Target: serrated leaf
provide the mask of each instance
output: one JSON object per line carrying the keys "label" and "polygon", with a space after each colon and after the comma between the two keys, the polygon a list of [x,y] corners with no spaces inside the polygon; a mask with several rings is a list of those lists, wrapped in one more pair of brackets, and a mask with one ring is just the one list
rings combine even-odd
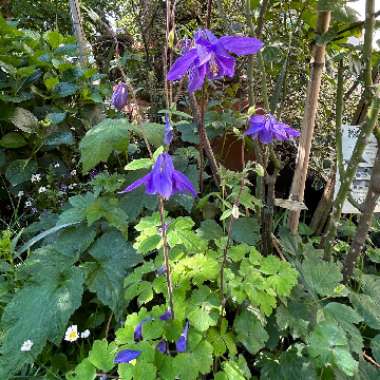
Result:
{"label": "serrated leaf", "polygon": [[[11,302],[6,307],[0,325],[5,332],[2,343],[2,355],[0,359],[0,379],[6,379],[11,374],[17,373],[25,363],[30,363],[42,350],[48,340],[57,343],[62,339],[69,319],[72,313],[80,306],[83,289],[84,276],[79,268],[75,267],[61,271],[62,266],[57,264],[38,272],[32,283],[26,285],[16,293]],[[21,344],[28,339],[32,340],[34,344],[31,351],[32,356],[20,351]]]}
{"label": "serrated leaf", "polygon": [[363,317],[366,324],[373,329],[380,330],[380,306],[374,301],[372,297],[364,294],[358,294],[351,292],[350,295],[350,299],[356,311]]}
{"label": "serrated leaf", "polygon": [[109,119],[105,119],[95,127],[88,131],[81,141],[80,143],[81,159],[83,166],[83,171],[87,172],[98,164],[99,162],[107,160],[112,151],[128,151],[129,135],[129,131],[130,125],[126,119],[119,119],[113,120]]}
{"label": "serrated leaf", "polygon": [[90,249],[89,254],[96,259],[96,266],[90,272],[86,281],[91,291],[95,292],[102,303],[108,306],[118,315],[123,312],[122,306],[124,302],[123,295],[123,282],[129,270],[141,262],[141,257],[137,255],[129,242],[117,231],[111,231],[104,234],[100,237]]}
{"label": "serrated leaf", "polygon": [[222,227],[214,220],[208,219],[201,222],[201,226],[196,231],[198,236],[203,239],[208,241],[211,240],[215,240],[220,238],[224,235]]}
{"label": "serrated leaf", "polygon": [[336,263],[323,261],[317,258],[309,258],[304,260],[301,269],[305,283],[308,289],[309,290],[321,296],[332,296],[335,294],[335,290],[343,279],[340,269]]}
{"label": "serrated leaf", "polygon": [[371,339],[371,347],[372,353],[374,357],[377,362],[380,362],[380,334]]}
{"label": "serrated leaf", "polygon": [[97,376],[96,372],[96,368],[88,359],[84,359],[80,364],[78,364],[73,373],[65,376],[67,376],[67,380],[95,380]]}
{"label": "serrated leaf", "polygon": [[236,241],[242,243],[246,243],[250,245],[254,245],[258,242],[259,238],[259,225],[257,222],[256,218],[250,217],[242,217],[238,219],[233,223],[232,232],[232,238]]}
{"label": "serrated leaf", "polygon": [[334,322],[327,321],[323,321],[316,326],[309,339],[309,345],[308,349],[311,356],[316,359],[320,367],[331,365],[335,366],[349,376],[353,376],[358,370],[358,362],[354,360],[350,352],[347,338],[343,329]]}
{"label": "serrated leaf", "polygon": [[54,95],[58,97],[62,98],[74,95],[79,89],[79,88],[76,84],[69,82],[58,82],[60,83],[56,84],[53,90]]}
{"label": "serrated leaf", "polygon": [[76,142],[74,136],[71,131],[65,130],[61,130],[52,133],[47,136],[44,142],[44,145],[51,146],[68,145],[72,145]]}
{"label": "serrated leaf", "polygon": [[246,348],[253,356],[265,346],[265,342],[268,340],[269,336],[259,320],[257,319],[255,315],[246,310],[245,310],[235,318],[234,323],[234,329],[237,334],[237,340],[244,345],[245,349]]}
{"label": "serrated leaf", "polygon": [[115,342],[108,344],[107,340],[96,340],[93,345],[88,357],[89,362],[93,365],[98,369],[105,372],[111,371],[114,366],[114,360],[117,349]]}

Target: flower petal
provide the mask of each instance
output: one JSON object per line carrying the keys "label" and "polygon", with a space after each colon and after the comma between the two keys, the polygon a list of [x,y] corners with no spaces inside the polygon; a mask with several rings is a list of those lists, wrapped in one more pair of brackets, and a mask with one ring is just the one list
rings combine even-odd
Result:
{"label": "flower petal", "polygon": [[177,59],[171,67],[167,75],[167,79],[171,81],[180,79],[186,74],[190,67],[198,56],[197,51],[197,49],[193,48]]}
{"label": "flower petal", "polygon": [[231,56],[229,56],[215,55],[215,60],[217,64],[218,68],[218,76],[224,76],[233,77],[235,72],[235,65],[236,59]]}
{"label": "flower petal", "polygon": [[206,74],[206,64],[199,67],[193,67],[191,71],[189,73],[189,77],[188,90],[191,94],[201,88],[204,82]]}
{"label": "flower petal", "polygon": [[193,197],[197,197],[197,193],[193,185],[187,177],[182,173],[176,170],[174,170],[173,177],[173,193],[182,192],[186,192],[190,193]]}
{"label": "flower petal", "polygon": [[231,36],[223,36],[218,41],[225,49],[239,56],[244,55],[254,54],[258,52],[263,46],[263,42],[253,37]]}
{"label": "flower petal", "polygon": [[164,139],[163,141],[165,145],[170,145],[173,139],[173,126],[172,128],[170,121],[169,116],[166,112],[165,117],[165,122],[164,135]]}
{"label": "flower petal", "polygon": [[172,312],[170,308],[166,311],[160,316],[160,320],[166,321],[171,319],[172,317]]}
{"label": "flower petal", "polygon": [[169,199],[173,192],[173,184],[172,177],[174,172],[174,168],[171,157],[168,153],[161,153],[158,157],[153,167],[152,172],[152,186],[157,194],[161,195],[165,199]]}
{"label": "flower petal", "polygon": [[148,174],[141,178],[135,181],[119,193],[120,194],[126,193],[134,190],[140,186],[143,185],[147,185],[151,176],[151,173],[148,173]]}
{"label": "flower petal", "polygon": [[143,338],[142,331],[142,327],[144,322],[142,320],[136,327],[134,331],[134,341],[137,342],[142,340]]}
{"label": "flower petal", "polygon": [[186,352],[187,348],[187,342],[189,326],[189,322],[187,321],[186,320],[185,326],[180,337],[176,342],[176,350],[179,354],[180,353]]}
{"label": "flower petal", "polygon": [[124,363],[128,363],[133,360],[140,356],[140,355],[142,352],[137,350],[133,350],[128,349],[121,351],[116,355],[114,361],[117,364]]}
{"label": "flower petal", "polygon": [[157,344],[156,349],[163,354],[167,353],[168,351],[168,345],[166,341],[161,341]]}

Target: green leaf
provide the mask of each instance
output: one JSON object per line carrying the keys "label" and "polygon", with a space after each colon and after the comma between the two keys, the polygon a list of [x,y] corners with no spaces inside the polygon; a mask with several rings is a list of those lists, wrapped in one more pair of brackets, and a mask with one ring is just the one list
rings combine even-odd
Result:
{"label": "green leaf", "polygon": [[313,380],[318,380],[317,373],[313,365],[307,358],[304,352],[300,352],[296,347],[291,347],[288,351],[282,352],[278,358],[266,358],[261,372],[261,380],[270,380],[274,379],[279,380],[302,379]]}
{"label": "green leaf", "polygon": [[350,299],[356,311],[363,317],[366,324],[373,329],[380,330],[380,305],[370,296],[363,294],[358,294],[351,292],[350,295]]}
{"label": "green leaf", "polygon": [[152,160],[148,158],[142,158],[140,159],[136,159],[131,162],[124,167],[125,170],[132,170],[147,169],[151,168],[152,164]]}
{"label": "green leaf", "polygon": [[301,269],[306,286],[308,290],[321,296],[332,296],[336,295],[336,289],[342,280],[342,275],[340,269],[337,264],[331,262],[327,262],[317,257],[305,259],[302,265]]}
{"label": "green leaf", "polygon": [[44,83],[46,87],[49,91],[51,90],[58,85],[59,81],[60,80],[56,77],[46,77],[48,78],[44,78]]}
{"label": "green leaf", "polygon": [[371,347],[372,353],[374,357],[377,362],[380,362],[380,334],[378,335],[376,335],[371,341]]}
{"label": "green leaf", "polygon": [[19,107],[17,107],[14,112],[12,116],[11,115],[10,120],[16,127],[25,132],[30,133],[34,131],[38,124],[38,120],[29,110]]}
{"label": "green leaf", "polygon": [[105,372],[111,371],[115,365],[114,360],[116,354],[117,348],[116,344],[113,342],[108,344],[106,340],[96,340],[93,344],[91,351],[89,352],[88,361],[92,364],[98,369]]}
{"label": "green leaf", "polygon": [[46,118],[51,124],[56,125],[61,123],[65,120],[67,112],[61,112],[59,113],[51,113],[47,114]]}
{"label": "green leaf", "polygon": [[75,141],[74,137],[71,131],[65,130],[61,130],[52,133],[47,136],[43,145],[50,146],[68,145],[72,145],[76,142]]}
{"label": "green leaf", "polygon": [[77,366],[73,372],[67,376],[67,380],[95,380],[97,376],[96,373],[96,369],[94,365],[87,359],[84,359],[81,363],[77,365]]}
{"label": "green leaf", "polygon": [[[26,285],[16,293],[11,302],[6,306],[1,323],[1,327],[4,332],[2,343],[2,355],[0,359],[0,379],[7,379],[9,375],[17,373],[25,363],[31,363],[33,357],[37,357],[49,340],[57,344],[63,337],[69,319],[72,313],[80,306],[83,289],[84,276],[79,268],[74,267],[61,271],[62,264],[50,262],[51,265],[40,264],[32,282]],[[30,338],[34,344],[30,355],[20,351],[21,344]]]}
{"label": "green leaf", "polygon": [[235,318],[234,325],[234,329],[237,334],[237,340],[244,345],[245,349],[246,348],[253,356],[265,346],[265,342],[268,340],[269,336],[259,320],[257,319],[255,315],[245,309],[244,311]]}
{"label": "green leaf", "polygon": [[146,123],[138,125],[132,124],[130,126],[131,131],[132,131],[138,135],[138,136],[143,137],[144,133],[149,143],[151,143],[154,147],[158,147],[162,145],[163,141],[164,130],[164,126],[163,124],[153,123]]}
{"label": "green leaf", "polygon": [[236,241],[242,243],[246,243],[250,245],[254,245],[258,242],[259,238],[259,225],[257,222],[256,218],[250,217],[242,217],[238,219],[233,223],[232,232],[232,238]]}
{"label": "green leaf", "polygon": [[141,262],[141,257],[137,255],[135,251],[132,247],[118,231],[112,231],[104,234],[97,240],[90,250],[90,255],[96,259],[96,265],[91,267],[86,281],[91,291],[95,292],[102,303],[108,306],[119,316],[123,311],[122,305],[124,304],[123,293],[123,282],[129,270]]}
{"label": "green leaf", "polygon": [[214,220],[210,219],[208,219],[201,222],[201,226],[196,230],[197,234],[200,238],[208,241],[213,240],[219,239],[220,238],[224,235],[222,227]]}
{"label": "green leaf", "polygon": [[8,166],[6,170],[5,175],[7,179],[12,185],[12,186],[16,186],[22,183],[29,181],[31,178],[32,174],[36,173],[37,169],[37,164],[35,161],[27,159],[19,159],[11,162]]}
{"label": "green leaf", "polygon": [[2,137],[0,141],[0,145],[1,147],[13,149],[22,147],[26,145],[27,145],[27,141],[25,139],[22,134],[15,132],[9,132]]}
{"label": "green leaf", "polygon": [[60,82],[54,87],[53,92],[58,97],[62,98],[74,95],[79,89],[79,88],[76,84],[69,82]]}
{"label": "green leaf", "polygon": [[328,321],[323,321],[316,326],[309,339],[309,352],[311,356],[316,359],[320,367],[328,366],[329,364],[335,366],[349,376],[353,376],[358,370],[358,362],[354,360],[349,350],[348,341],[344,330],[335,323]]}
{"label": "green leaf", "polygon": [[58,48],[63,42],[64,40],[64,38],[59,32],[55,31],[49,31],[45,33],[44,32],[43,38],[48,42],[50,46],[54,49]]}
{"label": "green leaf", "polygon": [[119,119],[113,120],[109,119],[105,119],[95,127],[88,131],[81,141],[80,145],[81,157],[84,172],[87,172],[98,164],[99,162],[107,160],[112,151],[128,151],[129,135],[129,131],[130,125],[126,119]]}

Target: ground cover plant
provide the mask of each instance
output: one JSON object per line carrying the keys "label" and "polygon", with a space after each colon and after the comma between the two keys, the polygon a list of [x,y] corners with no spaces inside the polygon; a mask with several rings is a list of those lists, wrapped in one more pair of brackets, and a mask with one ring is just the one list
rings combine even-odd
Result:
{"label": "ground cover plant", "polygon": [[[0,242],[0,379],[123,380],[151,380],[337,379],[374,380],[380,378],[380,226],[375,210],[380,193],[380,156],[377,152],[368,180],[368,192],[359,205],[350,189],[371,135],[379,140],[380,87],[380,55],[375,45],[379,11],[374,0],[365,0],[364,19],[354,11],[349,1],[312,0],[256,1],[124,1],[100,2],[72,0],[68,1],[4,2],[0,19],[0,133],[1,221]],[[343,124],[359,125],[359,132],[349,160],[343,160]],[[347,200],[359,210],[357,214],[342,214]]]}

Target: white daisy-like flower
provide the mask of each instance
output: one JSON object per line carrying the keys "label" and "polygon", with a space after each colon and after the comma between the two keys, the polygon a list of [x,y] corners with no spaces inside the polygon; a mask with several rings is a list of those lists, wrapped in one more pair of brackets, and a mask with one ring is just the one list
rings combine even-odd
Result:
{"label": "white daisy-like flower", "polygon": [[25,203],[25,207],[31,207],[32,206],[32,202],[30,201],[26,201]]}
{"label": "white daisy-like flower", "polygon": [[33,183],[36,182],[40,182],[41,180],[41,174],[37,173],[36,174],[32,174],[31,178],[31,182]]}
{"label": "white daisy-like flower", "polygon": [[91,330],[88,329],[84,330],[82,333],[81,331],[80,338],[85,339],[89,337],[90,335],[90,331]]}
{"label": "white daisy-like flower", "polygon": [[64,340],[70,342],[75,342],[79,337],[77,326],[78,325],[71,325],[73,326],[69,326],[66,331],[65,334]]}
{"label": "white daisy-like flower", "polygon": [[47,191],[47,188],[43,186],[41,186],[38,190],[39,193],[43,193]]}
{"label": "white daisy-like flower", "polygon": [[76,176],[77,172],[75,169],[70,172],[70,173],[72,176]]}
{"label": "white daisy-like flower", "polygon": [[21,352],[27,352],[31,351],[32,348],[34,344],[31,340],[27,340],[25,341],[24,341],[20,349]]}
{"label": "white daisy-like flower", "polygon": [[60,165],[57,161],[54,165],[54,168],[59,168],[60,166]]}
{"label": "white daisy-like flower", "polygon": [[22,190],[18,192],[17,197],[20,198],[24,196],[24,190],[23,192]]}

